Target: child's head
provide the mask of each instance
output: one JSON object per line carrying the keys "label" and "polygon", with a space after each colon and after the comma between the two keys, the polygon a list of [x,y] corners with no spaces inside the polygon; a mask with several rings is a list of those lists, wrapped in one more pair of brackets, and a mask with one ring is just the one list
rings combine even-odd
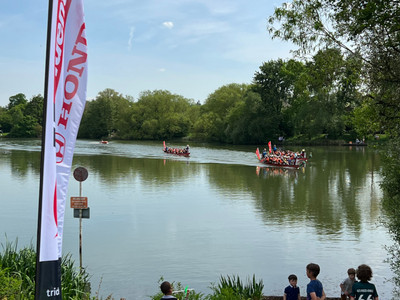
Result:
{"label": "child's head", "polygon": [[372,277],[372,269],[367,265],[363,264],[359,266],[358,267],[356,273],[357,274],[357,278],[362,282],[368,282]]}
{"label": "child's head", "polygon": [[168,295],[172,294],[172,288],[171,284],[167,281],[164,281],[160,286],[160,288],[161,290],[164,295]]}
{"label": "child's head", "polygon": [[307,275],[310,279],[310,277],[317,278],[320,272],[320,268],[318,264],[312,263],[311,263],[306,266],[307,274]]}
{"label": "child's head", "polygon": [[349,276],[349,278],[353,280],[355,278],[356,270],[353,268],[349,268],[347,272]]}
{"label": "child's head", "polygon": [[293,274],[290,274],[288,278],[290,285],[295,286],[297,285],[297,276]]}

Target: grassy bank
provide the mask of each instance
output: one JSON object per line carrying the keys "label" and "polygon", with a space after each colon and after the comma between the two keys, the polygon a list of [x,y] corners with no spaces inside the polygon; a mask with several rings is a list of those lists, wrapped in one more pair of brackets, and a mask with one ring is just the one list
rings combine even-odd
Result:
{"label": "grassy bank", "polygon": [[[36,255],[36,251],[32,245],[19,249],[17,241],[14,243],[6,242],[5,246],[2,244],[2,250],[0,254],[0,299],[33,299],[35,292]],[[63,299],[82,299],[89,295],[84,291],[89,281],[89,276],[84,269],[81,273],[75,265],[71,255],[67,254],[62,259],[61,265],[62,279],[62,291]]]}

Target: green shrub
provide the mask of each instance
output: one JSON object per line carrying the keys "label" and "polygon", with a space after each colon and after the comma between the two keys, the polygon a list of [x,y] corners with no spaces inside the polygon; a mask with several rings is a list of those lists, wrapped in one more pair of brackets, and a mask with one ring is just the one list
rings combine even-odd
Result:
{"label": "green shrub", "polygon": [[22,281],[19,279],[9,276],[7,270],[0,267],[0,299],[7,299],[9,300],[20,299]]}
{"label": "green shrub", "polygon": [[[220,281],[218,285],[212,284],[211,289],[213,293],[209,295],[205,296],[201,293],[193,292],[189,294],[189,300],[257,300],[261,300],[263,296],[262,292],[264,287],[262,280],[256,283],[255,275],[253,275],[252,280],[248,279],[246,284],[243,284],[239,276],[232,276],[220,277]],[[172,282],[174,291],[185,290],[180,282],[176,283]],[[160,291],[155,296],[148,296],[153,300],[160,300],[163,295]],[[183,294],[183,292],[174,294],[176,298],[181,300],[185,299]],[[160,284],[165,280],[161,277],[158,283]]]}
{"label": "green shrub", "polygon": [[212,286],[211,289],[215,292],[211,296],[210,300],[228,299],[232,299],[249,300],[247,299],[256,300],[261,300],[263,296],[263,291],[264,285],[262,280],[256,283],[255,275],[253,275],[252,280],[248,279],[245,285],[238,276],[233,275],[232,277],[229,275],[225,277],[221,275],[219,284],[216,286]]}
{"label": "green shrub", "polygon": [[[176,282],[171,282],[172,287],[174,292],[174,296],[178,299],[185,299],[184,294],[185,287],[180,282],[174,283]],[[203,297],[204,295],[193,290],[191,290],[189,294],[188,300],[199,300],[204,299]],[[160,290],[156,295],[150,296],[149,297],[150,299],[155,300],[160,300],[163,296],[163,294]],[[158,285],[159,287],[164,280],[162,276],[158,281]],[[182,292],[177,292],[177,291],[181,291]]]}
{"label": "green shrub", "polygon": [[[18,239],[14,244],[7,241],[5,245],[1,244],[3,250],[0,254],[0,265],[4,272],[4,276],[18,280],[20,283],[20,291],[21,299],[33,299],[35,292],[36,257],[36,252],[33,245],[17,250]],[[89,297],[90,292],[86,292],[86,287],[89,283],[89,276],[84,269],[81,273],[74,265],[74,262],[70,254],[67,255],[63,256],[61,264],[62,298],[66,300],[75,299],[81,299]],[[14,282],[10,280],[10,285],[14,285]],[[4,288],[12,288],[10,286]]]}

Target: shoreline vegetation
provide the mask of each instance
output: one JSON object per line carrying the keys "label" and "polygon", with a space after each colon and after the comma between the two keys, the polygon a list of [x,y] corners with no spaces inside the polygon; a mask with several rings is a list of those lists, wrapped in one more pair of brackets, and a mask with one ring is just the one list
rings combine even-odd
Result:
{"label": "shoreline vegetation", "polygon": [[[364,143],[357,144],[355,140],[353,140],[349,137],[340,139],[329,139],[327,135],[323,134],[311,138],[295,137],[282,141],[272,141],[272,143],[276,145],[281,147],[292,146],[298,146],[302,147],[309,146],[349,146],[347,147],[356,146],[364,146],[377,147],[381,145],[386,145],[390,139],[385,134],[381,134],[377,135],[373,138],[366,139]],[[180,138],[173,138],[168,140],[168,142],[173,143],[189,143],[187,142],[202,143],[216,144],[227,145],[250,145],[248,144],[240,144],[210,141],[195,138],[187,137]],[[38,137],[12,137],[7,133],[2,133],[0,136],[1,141],[1,138],[12,139],[38,139]],[[104,138],[100,140],[106,142],[115,141],[126,141],[126,140],[110,137],[112,138]],[[163,141],[163,139],[148,139],[148,141]],[[132,142],[139,141],[144,141],[139,139],[131,139]],[[97,139],[89,138],[81,138],[84,139],[97,141]],[[262,143],[266,144],[268,142],[266,140]]]}
{"label": "shoreline vegetation", "polygon": [[[36,252],[32,244],[29,246],[18,249],[18,239],[13,243],[8,241],[4,244],[1,244],[0,259],[0,299],[33,299],[35,292],[35,278]],[[244,281],[235,275],[229,275],[225,276],[221,275],[217,284],[211,284],[211,294],[194,293],[189,295],[189,300],[221,300],[225,299],[236,300],[281,300],[284,296],[269,296],[263,295],[264,284],[262,279],[256,280],[255,276],[249,277]],[[62,273],[62,291],[63,299],[87,299],[96,300],[105,299],[114,300],[111,294],[107,296],[99,295],[99,291],[93,293],[86,288],[90,285],[90,276],[84,268],[81,273],[69,253],[63,256],[61,265]],[[180,291],[184,289],[180,282],[173,283],[174,290]],[[159,291],[154,296],[147,296],[148,299],[157,300],[161,299],[162,295]],[[338,300],[341,298],[335,297],[327,297],[326,300]],[[159,280],[159,284],[164,281],[162,276]],[[126,294],[125,298],[121,298],[121,300],[130,299]],[[155,286],[155,291],[159,290],[159,286]],[[177,293],[177,298],[184,296]],[[301,300],[306,300],[306,297],[301,297]]]}
{"label": "shoreline vegetation", "polygon": [[[283,296],[265,296],[264,295],[263,300],[282,300],[283,298]],[[327,297],[324,299],[329,300],[339,300],[342,298],[338,297]],[[302,300],[307,300],[307,297],[302,296],[301,299]]]}

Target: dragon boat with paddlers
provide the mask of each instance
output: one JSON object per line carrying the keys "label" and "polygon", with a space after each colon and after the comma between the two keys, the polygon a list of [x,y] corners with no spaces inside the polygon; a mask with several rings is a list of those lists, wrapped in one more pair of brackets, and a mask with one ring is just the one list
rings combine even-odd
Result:
{"label": "dragon boat with paddlers", "polygon": [[278,155],[271,153],[263,154],[261,158],[259,150],[257,147],[256,151],[256,155],[259,161],[264,164],[272,167],[287,168],[294,169],[298,169],[306,164],[306,160],[304,158],[300,159],[293,157]]}
{"label": "dragon boat with paddlers", "polygon": [[190,156],[189,145],[188,145],[184,148],[174,148],[166,146],[165,141],[163,141],[163,151],[168,154],[172,154],[175,155],[188,157]]}

